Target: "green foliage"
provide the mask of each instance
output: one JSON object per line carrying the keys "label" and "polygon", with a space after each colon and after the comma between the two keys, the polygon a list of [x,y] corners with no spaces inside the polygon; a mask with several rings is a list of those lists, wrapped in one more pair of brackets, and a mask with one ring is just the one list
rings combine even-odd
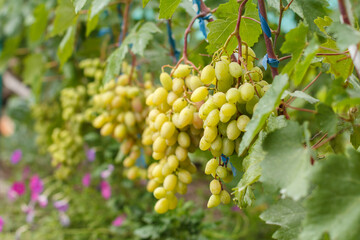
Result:
{"label": "green foliage", "polygon": [[34,14],[35,19],[33,23],[29,28],[28,38],[30,42],[36,42],[40,40],[41,40],[42,36],[43,36],[47,26],[48,17],[49,13],[47,9],[46,8],[45,4],[40,4],[35,8],[34,12],[33,16]]}
{"label": "green foliage", "polygon": [[58,0],[58,5],[55,11],[55,17],[53,27],[51,34],[51,36],[60,35],[61,35],[75,22],[76,22],[77,17],[72,3],[71,0]]}
{"label": "green foliage", "polygon": [[[160,5],[159,18],[163,18],[167,19],[171,18],[171,17],[180,3],[182,1],[180,0],[160,0]],[[148,1],[144,1],[143,4],[144,5],[146,5]]]}
{"label": "green foliage", "polygon": [[328,30],[329,32],[334,34],[338,48],[342,51],[346,50],[350,45],[355,45],[359,43],[360,41],[360,32],[358,31],[352,27],[346,24],[340,24],[342,23],[335,22],[330,26]]}
{"label": "green foliage", "polygon": [[73,52],[74,48],[75,38],[76,30],[76,26],[74,25],[67,29],[66,33],[63,38],[58,48],[57,54],[58,56],[62,67],[66,61],[70,58]]}

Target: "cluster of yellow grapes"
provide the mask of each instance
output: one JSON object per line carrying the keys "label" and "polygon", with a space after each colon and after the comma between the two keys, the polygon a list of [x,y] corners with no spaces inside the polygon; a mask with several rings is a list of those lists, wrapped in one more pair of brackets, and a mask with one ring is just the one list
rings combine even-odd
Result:
{"label": "cluster of yellow grapes", "polygon": [[82,69],[83,69],[85,78],[86,77],[93,78],[95,79],[95,82],[97,82],[101,81],[104,75],[104,70],[106,63],[107,62],[103,62],[98,58],[95,58],[91,59],[85,59],[79,62],[79,68]]}
{"label": "cluster of yellow grapes", "polygon": [[[62,117],[64,121],[67,121],[72,123],[70,124],[75,124],[76,127],[79,127],[81,123],[83,123],[85,120],[83,112],[87,104],[87,100],[88,96],[87,94],[87,90],[85,86],[79,85],[80,86],[66,88],[61,91],[60,95],[60,99],[62,110]],[[71,127],[74,128],[74,126]]]}
{"label": "cluster of yellow grapes", "polygon": [[[99,115],[91,122],[95,128],[100,128],[100,134],[103,136],[111,136],[122,143],[120,150],[126,156],[123,162],[124,167],[127,168],[126,175],[129,179],[135,179],[139,177],[145,178],[146,173],[135,164],[141,153],[141,135],[145,127],[145,119],[148,114],[148,107],[146,107],[145,102],[146,97],[153,91],[151,82],[146,80],[145,89],[138,86],[134,86],[130,85],[131,81],[129,74],[124,73],[115,80],[108,82],[100,92],[93,97],[93,110]],[[151,148],[145,152],[151,152]],[[126,68],[124,69],[126,73]]]}
{"label": "cluster of yellow grapes", "polygon": [[202,121],[199,116],[198,111],[198,104],[194,103],[190,100],[192,96],[191,92],[203,86],[203,84],[198,76],[191,74],[191,67],[187,65],[180,65],[173,72],[173,79],[168,73],[164,72],[160,75],[160,81],[163,86],[158,88],[146,98],[146,104],[152,107],[146,120],[147,126],[143,134],[142,143],[145,145],[152,145],[153,157],[157,161],[150,165],[148,169],[148,177],[150,180],[147,186],[147,190],[153,193],[158,200],[155,206],[155,211],[159,213],[164,213],[176,207],[178,200],[174,193],[185,194],[187,190],[187,185],[192,182],[192,173],[196,173],[196,166],[189,160],[188,152],[194,152],[198,146],[199,140],[202,133]]}
{"label": "cluster of yellow grapes", "polygon": [[237,151],[241,140],[241,134],[246,131],[246,127],[259,99],[268,88],[267,82],[262,80],[263,75],[261,69],[257,67],[253,67],[253,62],[255,58],[255,54],[252,49],[243,46],[242,51],[245,57],[242,61],[246,67],[236,62],[230,62],[227,56],[223,56],[219,59],[215,60],[213,65],[207,65],[201,72],[201,81],[207,84],[213,83],[216,87],[212,94],[206,89],[198,89],[192,93],[193,101],[206,101],[199,109],[199,115],[203,122],[204,133],[200,141],[199,148],[204,151],[209,150],[215,158],[212,159],[206,164],[205,173],[213,175],[214,179],[210,184],[210,190],[212,194],[208,202],[208,207],[214,207],[220,204],[221,202],[225,204],[230,202],[230,196],[228,192],[224,190],[221,181],[228,182],[232,181],[232,172],[228,165],[227,161],[221,161],[221,159],[230,157],[233,153]]}

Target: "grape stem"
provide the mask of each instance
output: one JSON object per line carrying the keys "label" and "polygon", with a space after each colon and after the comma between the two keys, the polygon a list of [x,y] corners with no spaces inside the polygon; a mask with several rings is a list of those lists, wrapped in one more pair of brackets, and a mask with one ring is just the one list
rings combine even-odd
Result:
{"label": "grape stem", "polygon": [[281,26],[282,22],[283,14],[287,9],[289,9],[290,6],[294,0],[292,0],[288,3],[286,7],[283,7],[282,2],[282,0],[280,0],[279,3],[280,5],[279,10],[280,10],[278,26],[276,32],[275,30],[274,44],[274,48],[275,50],[276,43],[281,31]]}
{"label": "grape stem", "polygon": [[239,10],[238,17],[234,34],[236,36],[238,43],[238,63],[240,64],[241,59],[242,55],[242,42],[239,30],[240,30],[240,26],[242,15],[243,10],[248,0],[243,0],[243,1],[240,5]]}
{"label": "grape stem", "polygon": [[300,108],[289,105],[285,103],[284,104],[285,106],[292,109],[300,111],[312,113],[316,114],[317,112],[317,111],[309,109]]}

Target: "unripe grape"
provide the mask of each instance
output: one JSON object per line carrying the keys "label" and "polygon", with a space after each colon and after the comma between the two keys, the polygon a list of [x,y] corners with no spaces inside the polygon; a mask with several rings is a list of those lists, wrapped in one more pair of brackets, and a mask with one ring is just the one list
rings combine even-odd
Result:
{"label": "unripe grape", "polygon": [[188,105],[187,101],[183,98],[178,98],[173,104],[172,108],[174,112],[178,113],[179,112],[183,109]]}
{"label": "unripe grape", "polygon": [[226,190],[222,190],[220,193],[220,201],[224,204],[229,204],[231,199],[230,195]]}
{"label": "unripe grape", "polygon": [[226,138],[223,138],[222,151],[225,156],[231,156],[233,153],[235,145],[233,141],[228,139],[228,138],[224,137]]}
{"label": "unripe grape", "polygon": [[241,97],[244,101],[248,102],[249,101],[253,98],[255,91],[253,86],[249,83],[244,83],[240,88]]}
{"label": "unripe grape", "polygon": [[157,187],[153,192],[153,194],[156,199],[160,199],[165,197],[166,195],[166,191],[164,187]]}
{"label": "unripe grape", "polygon": [[211,65],[207,65],[201,72],[201,81],[205,84],[210,84],[213,80],[215,77],[215,70]]}
{"label": "unripe grape", "polygon": [[228,125],[227,130],[227,137],[231,140],[233,140],[237,139],[240,135],[241,131],[240,130],[237,126],[237,122],[236,120],[232,120]]}
{"label": "unripe grape", "polygon": [[153,144],[153,148],[154,152],[164,152],[166,149],[166,142],[164,138],[162,137],[157,137]]}
{"label": "unripe grape", "polygon": [[237,120],[237,126],[240,131],[244,132],[246,131],[245,129],[247,125],[250,120],[250,118],[246,115],[241,115]]}
{"label": "unripe grape", "polygon": [[207,142],[204,137],[202,137],[199,144],[199,148],[203,151],[205,151],[209,149],[211,145],[211,143]]}
{"label": "unripe grape", "polygon": [[219,134],[213,142],[212,141],[211,148],[212,150],[217,152],[221,151],[222,147],[222,139],[220,135]]}
{"label": "unripe grape", "polygon": [[172,88],[172,80],[169,74],[165,72],[162,72],[160,75],[160,81],[163,87],[168,91],[170,91]]}
{"label": "unripe grape", "polygon": [[224,103],[225,105],[226,101],[226,94],[222,92],[218,92],[214,94],[212,100],[213,98],[213,102],[217,107],[221,108]]}
{"label": "unripe grape", "polygon": [[176,129],[175,130],[175,126],[173,122],[169,121],[166,122],[162,124],[164,125],[161,126],[161,130],[160,134],[163,138],[167,139],[171,138],[174,134]]}
{"label": "unripe grape", "polygon": [[227,169],[225,168],[227,167],[219,166],[218,166],[216,170],[216,174],[221,178],[222,178],[222,179],[227,177],[228,173]]}
{"label": "unripe grape", "polygon": [[167,159],[168,162],[167,162],[170,168],[173,170],[177,169],[177,168],[179,165],[179,161],[175,155],[170,155]]}
{"label": "unripe grape", "polygon": [[178,172],[178,179],[182,182],[186,184],[190,184],[192,181],[192,177],[190,173],[187,170],[181,169]]}
{"label": "unripe grape", "polygon": [[217,86],[217,90],[221,92],[225,92],[224,93],[228,91],[228,89],[230,89],[234,83],[234,81],[232,77],[230,76],[232,75],[228,75],[228,79],[224,81],[218,81]]}
{"label": "unripe grape", "polygon": [[211,111],[206,118],[205,123],[204,121],[204,126],[213,127],[217,126],[217,124],[218,124],[220,120],[220,116],[219,115],[220,111],[217,109],[215,109]]}
{"label": "unripe grape", "polygon": [[177,158],[180,162],[185,160],[187,157],[188,152],[187,149],[186,149],[182,147],[178,146],[175,151],[175,154]]}
{"label": "unripe grape", "polygon": [[166,89],[161,87],[160,87],[158,88],[157,88],[153,94],[153,98],[152,100],[155,105],[160,105],[162,103],[167,101],[167,97],[168,93]]}
{"label": "unripe grape", "polygon": [[220,193],[222,189],[220,181],[216,179],[215,179],[211,181],[209,186],[210,190],[210,192],[214,195],[220,194]]}
{"label": "unripe grape", "polygon": [[152,178],[147,184],[147,191],[149,192],[153,192],[160,184],[154,180]]}
{"label": "unripe grape", "polygon": [[191,101],[195,102],[199,102],[203,100],[207,97],[208,93],[208,91],[207,87],[203,86],[198,88],[192,93],[191,97]]}
{"label": "unripe grape", "polygon": [[158,200],[155,205],[154,209],[157,213],[161,214],[166,213],[169,209],[169,202],[167,198],[163,198],[159,200]]}
{"label": "unripe grape", "polygon": [[177,177],[173,174],[169,174],[171,175],[167,175],[164,180],[163,185],[165,189],[165,190],[170,191],[176,190],[175,189],[177,185]]}
{"label": "unripe grape", "polygon": [[236,113],[237,109],[235,104],[230,103],[226,103],[221,107],[220,112],[221,113],[225,116],[230,117],[234,115]]}
{"label": "unripe grape", "polygon": [[202,86],[203,84],[199,77],[197,76],[191,76],[189,80],[189,88],[193,91]]}
{"label": "unripe grape", "polygon": [[106,123],[101,129],[100,134],[103,136],[107,136],[112,134],[114,129],[114,124],[110,122]]}
{"label": "unripe grape", "polygon": [[220,195],[211,195],[208,201],[207,206],[208,208],[212,208],[218,206],[220,203],[221,202]]}
{"label": "unripe grape", "polygon": [[189,75],[191,71],[191,67],[187,65],[181,64],[180,64],[174,72],[173,75],[176,78],[183,78]]}
{"label": "unripe grape", "polygon": [[188,148],[190,145],[190,136],[185,132],[180,132],[178,135],[178,140],[177,140],[179,145],[184,148]]}
{"label": "unripe grape", "polygon": [[243,72],[241,66],[236,62],[231,62],[229,65],[229,71],[232,76],[232,77],[239,78],[241,75],[242,77]]}
{"label": "unripe grape", "polygon": [[231,88],[227,91],[226,96],[226,98],[229,103],[236,103],[241,99],[241,95],[240,91],[236,88]]}
{"label": "unripe grape", "polygon": [[217,136],[218,132],[217,127],[205,127],[204,132],[203,138],[209,143],[212,143],[215,139]]}
{"label": "unripe grape", "polygon": [[214,158],[212,158],[212,159],[208,161],[205,167],[205,174],[210,175],[210,174],[214,174],[216,173],[216,169],[218,165],[218,161]]}

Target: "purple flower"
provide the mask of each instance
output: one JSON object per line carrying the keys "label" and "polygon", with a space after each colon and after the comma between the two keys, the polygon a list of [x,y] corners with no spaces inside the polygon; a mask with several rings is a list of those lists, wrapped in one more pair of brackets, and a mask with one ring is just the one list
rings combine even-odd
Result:
{"label": "purple flower", "polygon": [[31,198],[31,200],[36,201],[37,201],[38,198],[40,194],[43,191],[44,187],[43,181],[40,179],[38,175],[33,175],[35,176],[31,177],[30,182]]}
{"label": "purple flower", "polygon": [[60,201],[55,201],[54,203],[54,207],[60,212],[66,212],[68,209],[69,205],[67,200],[58,200]]}
{"label": "purple flower", "polygon": [[96,154],[96,150],[92,148],[88,149],[86,153],[88,161],[91,162],[93,162],[95,160]]}
{"label": "purple flower", "polygon": [[39,195],[37,200],[40,206],[41,207],[43,208],[47,206],[48,204],[48,199],[46,195]]}
{"label": "purple flower", "polygon": [[111,187],[108,182],[104,180],[105,181],[102,181],[100,185],[101,191],[101,193],[104,199],[105,198],[107,201],[111,196]]}
{"label": "purple flower", "polygon": [[16,164],[21,160],[22,156],[22,151],[19,149],[17,149],[12,153],[11,158],[11,162],[12,164]]}
{"label": "purple flower", "polygon": [[90,173],[86,173],[83,177],[82,179],[82,183],[84,187],[89,187],[91,182],[91,175]]}
{"label": "purple flower", "polygon": [[26,212],[26,222],[28,223],[32,223],[34,219],[35,213],[33,203],[28,204],[30,205],[22,205],[22,210],[25,214]]}
{"label": "purple flower", "polygon": [[107,169],[101,172],[101,177],[104,179],[108,178],[110,176],[114,169],[114,166],[111,164],[109,164]]}
{"label": "purple flower", "polygon": [[70,219],[68,215],[63,212],[59,212],[59,219],[62,226],[66,227],[70,225]]}
{"label": "purple flower", "polygon": [[8,198],[11,200],[13,200],[22,195],[25,193],[25,184],[22,182],[14,182],[11,187],[8,193]]}
{"label": "purple flower", "polygon": [[240,212],[240,208],[238,206],[234,206],[230,209],[234,212]]}
{"label": "purple flower", "polygon": [[122,225],[126,218],[126,215],[123,214],[123,215],[118,216],[112,223],[113,226],[118,227]]}
{"label": "purple flower", "polygon": [[4,221],[2,217],[0,215],[0,232],[2,232],[4,224]]}

